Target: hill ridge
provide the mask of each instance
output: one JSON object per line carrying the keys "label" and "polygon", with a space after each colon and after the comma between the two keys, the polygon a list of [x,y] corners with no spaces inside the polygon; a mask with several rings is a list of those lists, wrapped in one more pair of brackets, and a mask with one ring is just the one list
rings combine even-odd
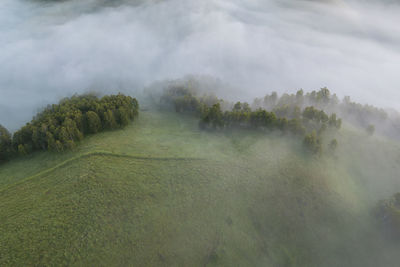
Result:
{"label": "hill ridge", "polygon": [[207,160],[203,158],[187,157],[150,157],[134,155],[127,154],[117,153],[106,151],[90,151],[92,152],[87,152],[71,158],[67,159],[60,163],[55,165],[54,167],[48,168],[39,172],[35,174],[22,179],[12,184],[11,184],[0,190],[0,194],[14,186],[21,184],[25,182],[49,173],[55,170],[65,166],[77,160],[94,156],[99,156],[120,157],[141,160],[148,160],[171,161],[194,161]]}

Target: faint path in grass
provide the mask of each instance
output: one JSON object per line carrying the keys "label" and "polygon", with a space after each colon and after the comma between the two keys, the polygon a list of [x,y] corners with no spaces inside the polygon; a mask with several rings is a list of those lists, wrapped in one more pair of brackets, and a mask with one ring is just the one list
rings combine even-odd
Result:
{"label": "faint path in grass", "polygon": [[95,156],[117,157],[118,158],[127,158],[137,160],[145,160],[168,161],[203,161],[207,160],[203,158],[187,157],[150,157],[133,155],[127,154],[123,154],[105,151],[91,151],[93,152],[88,152],[72,158],[66,160],[50,168],[46,169],[28,177],[22,179],[15,183],[11,184],[0,190],[0,194],[1,193],[16,185],[21,184],[27,181],[43,175],[48,174],[62,167],[64,167],[78,160]]}

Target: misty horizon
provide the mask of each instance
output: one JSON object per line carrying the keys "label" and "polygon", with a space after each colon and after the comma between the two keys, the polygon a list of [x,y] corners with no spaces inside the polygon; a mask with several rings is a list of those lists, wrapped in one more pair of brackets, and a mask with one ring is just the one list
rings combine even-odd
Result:
{"label": "misty horizon", "polygon": [[273,91],[292,93],[301,88],[307,91],[327,87],[341,98],[347,95],[358,102],[399,109],[400,92],[397,88],[400,80],[397,73],[400,68],[400,34],[398,13],[400,9],[396,2],[332,1],[249,1],[244,3],[235,0],[198,2],[178,0],[162,1],[119,1],[112,5],[107,1],[66,1],[51,3],[40,1],[3,0],[0,4],[0,89],[2,93],[0,100],[0,123],[13,130],[30,120],[37,111],[48,104],[58,102],[59,98],[89,91],[98,91],[104,93],[124,92],[133,95],[155,81],[177,79],[189,74],[213,76],[238,90],[223,92],[249,98],[262,96]]}

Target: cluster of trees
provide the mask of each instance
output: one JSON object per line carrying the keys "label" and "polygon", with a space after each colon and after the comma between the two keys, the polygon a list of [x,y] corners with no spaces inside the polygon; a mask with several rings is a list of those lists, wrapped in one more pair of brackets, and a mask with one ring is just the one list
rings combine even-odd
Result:
{"label": "cluster of trees", "polygon": [[62,100],[57,104],[49,105],[41,112],[36,115],[33,120],[11,135],[4,127],[0,126],[0,161],[5,160],[16,154],[27,154],[39,150],[44,150],[61,151],[75,147],[77,142],[83,139],[86,134],[93,134],[101,131],[121,128],[125,126],[138,115],[138,103],[136,99],[122,94],[105,96],[101,98],[91,94],[77,96],[76,95]]}
{"label": "cluster of trees", "polygon": [[[279,118],[284,118],[289,119],[298,118],[306,107],[311,106],[317,109],[322,110],[328,114],[334,113],[348,123],[360,128],[370,135],[376,133],[382,134],[396,139],[400,138],[400,113],[394,110],[378,108],[371,105],[356,103],[347,96],[340,99],[336,94],[332,93],[327,87],[305,93],[302,89],[292,94],[285,93],[279,96],[275,91],[260,98],[257,98],[249,105],[253,111],[261,108],[273,113]],[[190,107],[194,113],[200,109],[194,106],[203,107],[197,100],[205,96],[196,96],[196,93],[203,92],[212,92],[213,87],[219,88],[220,84],[216,83],[204,82],[201,77],[170,82],[167,86],[173,98],[177,96],[176,91],[180,91],[181,95],[186,97],[180,101],[175,102],[177,112],[187,112]],[[231,110],[235,103],[224,102],[220,102],[222,110]],[[218,98],[212,95],[208,97],[207,104],[209,107],[218,102]],[[161,88],[166,88],[160,85],[158,92],[162,94]],[[164,103],[174,103],[173,101],[167,101]]]}
{"label": "cluster of trees", "polygon": [[295,134],[303,134],[308,130],[315,130],[320,133],[330,127],[340,129],[341,125],[341,119],[338,119],[335,114],[328,116],[323,110],[319,110],[313,107],[307,107],[294,118],[278,117],[274,111],[266,111],[265,109],[259,108],[253,111],[247,103],[236,102],[232,110],[228,110],[222,111],[221,104],[217,103],[209,107],[206,104],[201,110],[201,121],[204,126],[208,126],[214,128],[218,127],[231,128],[235,127],[246,128],[254,128],[277,129],[284,131],[284,132],[289,131]]}
{"label": "cluster of trees", "polygon": [[296,116],[296,114],[307,106],[311,106],[331,112],[333,112],[330,107],[337,105],[339,101],[336,95],[331,96],[330,92],[327,88],[323,88],[319,91],[314,91],[304,94],[303,89],[299,90],[294,94],[288,94],[286,93],[279,97],[277,93],[273,92],[267,95],[263,98],[256,98],[253,102],[252,106],[255,108],[265,108],[269,110],[272,110],[276,113],[281,116],[288,116],[286,117]]}
{"label": "cluster of trees", "polygon": [[197,96],[197,91],[181,84],[178,85],[171,85],[165,89],[162,96],[161,95],[160,103],[162,106],[173,107],[176,112],[183,113],[191,113],[197,115],[201,115],[206,108],[221,102],[215,95],[209,95]]}
{"label": "cluster of trees", "polygon": [[[340,129],[341,125],[341,119],[338,119],[335,114],[328,116],[323,110],[319,110],[313,107],[306,107],[303,112],[300,112],[298,116],[293,118],[278,117],[273,111],[269,112],[260,108],[254,111],[251,110],[248,104],[237,102],[232,110],[228,111],[222,111],[220,103],[215,104],[208,108],[207,106],[202,109],[201,119],[199,124],[201,128],[210,128],[214,129],[219,128],[248,128],[255,129],[278,130],[284,133],[290,132],[295,135],[304,136],[304,144],[305,148],[314,154],[320,154],[322,150],[322,144],[321,137],[323,132],[329,128]],[[337,140],[333,139],[329,145],[330,150],[334,150],[337,146]]]}
{"label": "cluster of trees", "polygon": [[[254,108],[247,103],[238,102],[234,103],[230,103],[217,98],[214,96],[207,96],[197,97],[196,92],[183,86],[178,87],[170,87],[166,89],[164,94],[161,98],[161,102],[174,107],[176,112],[195,114],[200,118],[199,126],[203,129],[219,129],[240,128],[270,130],[279,130],[286,134],[287,132],[304,137],[304,146],[311,152],[316,154],[321,152],[322,147],[321,134],[329,128],[334,129],[340,129],[342,123],[341,119],[337,117],[335,113],[331,114],[330,116],[323,111],[312,106],[308,106],[303,109],[296,105],[291,105],[277,106],[274,102],[281,101],[275,93],[263,100],[275,105],[270,112],[261,107]],[[337,140],[332,140],[329,146],[333,151],[337,146]],[[297,101],[302,101],[300,97],[304,95],[300,90],[297,94]]]}
{"label": "cluster of trees", "polygon": [[[389,115],[385,110],[367,104],[363,105],[352,101],[348,95],[341,100],[340,101],[336,94],[332,94],[327,87],[321,89],[318,91],[313,91],[305,94],[303,90],[299,90],[294,94],[286,94],[286,93],[279,97],[276,92],[267,95],[263,98],[257,98],[253,101],[252,108],[265,108],[273,111],[279,116],[291,118],[292,117],[296,117],[300,110],[301,110],[308,106],[312,106],[318,109],[321,109],[329,113],[335,113],[344,118],[351,123],[360,127],[365,128],[369,134],[371,131],[371,125],[374,126],[375,124],[382,125],[381,129],[389,129],[386,124],[390,124],[388,121]],[[400,132],[398,128],[396,132]]]}
{"label": "cluster of trees", "polygon": [[372,120],[385,120],[389,117],[385,110],[369,105],[364,105],[351,101],[349,96],[344,97],[342,101],[338,98],[336,94],[332,94],[328,88],[324,87],[317,91],[312,91],[305,94],[302,89],[298,90],[295,94],[288,94],[286,93],[279,97],[275,91],[267,95],[263,98],[256,98],[253,102],[252,106],[256,108],[259,107],[263,107],[270,110],[277,109],[281,109],[285,110],[285,108],[289,110],[297,106],[298,107],[303,108],[311,105],[329,112],[335,112],[341,115],[349,115],[360,123],[367,123]]}

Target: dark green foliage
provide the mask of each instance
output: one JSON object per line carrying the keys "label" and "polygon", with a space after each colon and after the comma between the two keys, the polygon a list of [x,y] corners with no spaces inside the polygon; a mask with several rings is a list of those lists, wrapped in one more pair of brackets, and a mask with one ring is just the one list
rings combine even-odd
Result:
{"label": "dark green foliage", "polygon": [[113,111],[108,109],[108,110],[104,112],[103,116],[104,120],[104,125],[105,129],[114,129],[118,127],[115,116]]}
{"label": "dark green foliage", "polygon": [[[321,102],[328,104],[331,99],[329,90],[325,87],[318,92],[313,92],[304,96],[303,90],[300,90],[294,95],[285,94],[280,97],[275,92],[270,95],[265,96],[264,99],[255,99],[253,105],[253,111],[248,103],[242,102],[230,103],[212,96],[196,97],[196,91],[188,87],[181,85],[177,86],[169,86],[165,91],[161,99],[161,104],[174,108],[176,112],[182,113],[193,114],[200,118],[199,127],[203,129],[230,129],[234,128],[268,130],[278,130],[284,133],[290,133],[304,138],[304,142],[306,149],[314,154],[320,154],[322,150],[321,134],[329,128],[338,130],[341,126],[342,121],[337,117],[336,113],[332,113],[330,116],[321,109],[311,106],[306,106],[303,111],[301,107],[305,102],[309,103],[310,99],[314,99],[315,103]],[[338,142],[329,144],[334,148]],[[268,111],[262,107],[268,107],[273,111]],[[335,95],[332,99],[336,99]]]}
{"label": "dark green foliage", "polygon": [[313,106],[309,106],[305,108],[300,117],[304,118],[303,119],[303,126],[309,130],[314,130],[320,133],[324,132],[328,127],[336,129],[340,129],[341,128],[341,124],[342,122],[340,118],[338,119],[335,113],[334,113],[329,116],[322,110],[317,109]]}
{"label": "dark green foliage", "polygon": [[93,111],[88,111],[86,114],[87,128],[89,133],[97,133],[101,128],[101,121],[98,115]]}
{"label": "dark green foliage", "polygon": [[305,136],[303,142],[304,145],[307,150],[314,154],[320,154],[322,151],[322,145],[319,135],[318,137],[315,131],[313,131],[313,132]]}
{"label": "dark green foliage", "polygon": [[0,162],[1,162],[8,159],[12,150],[11,143],[11,135],[7,129],[1,125],[0,126]]}
{"label": "dark green foliage", "polygon": [[78,141],[82,140],[86,134],[93,134],[105,130],[117,129],[126,126],[138,113],[138,104],[137,100],[131,97],[120,94],[116,95],[105,96],[101,98],[91,94],[87,95],[75,96],[61,100],[58,104],[50,105],[34,117],[32,121],[13,134],[11,150],[18,152],[21,155],[27,154],[33,151],[42,150],[62,151],[68,149],[73,149]]}
{"label": "dark green foliage", "polygon": [[[202,111],[202,115],[200,125],[203,128],[217,128],[216,125],[220,128],[245,128],[258,129],[279,130],[283,132],[289,132],[296,135],[304,135],[308,129],[309,131],[316,130],[320,133],[327,128],[328,117],[322,110],[318,110],[312,107],[307,108],[316,114],[309,118],[303,117],[303,121],[301,118],[301,112],[299,112],[300,118],[291,118],[277,116],[274,112],[270,112],[260,108],[254,111],[253,112],[247,103],[236,102],[231,111],[225,111],[221,118],[220,113],[220,106],[218,103],[218,116],[214,115],[216,111],[215,108],[209,108]],[[340,124],[340,121],[336,119],[335,115],[332,120],[336,128],[336,124]],[[307,110],[303,112],[307,114]],[[212,118],[219,118],[217,119],[210,119]],[[306,119],[305,123],[302,122]]]}
{"label": "dark green foliage", "polygon": [[129,110],[123,107],[119,107],[116,111],[116,121],[119,126],[123,127],[129,124],[131,117],[129,113]]}
{"label": "dark green foliage", "polygon": [[203,116],[200,122],[200,126],[201,128],[208,127],[214,128],[214,129],[223,127],[224,125],[223,119],[223,115],[221,110],[220,103],[216,103],[218,104],[214,104],[211,108],[206,109],[206,111],[201,115]]}
{"label": "dark green foliage", "polygon": [[271,112],[267,112],[266,110],[259,109],[253,112],[250,112],[249,116],[250,118],[250,123],[251,127],[256,128],[263,127],[272,129],[274,126],[278,126],[277,119],[275,113]]}
{"label": "dark green foliage", "polygon": [[338,129],[342,128],[341,127],[342,121],[340,118],[338,120],[335,113],[333,113],[329,118],[329,122],[328,120],[329,126],[334,127]]}
{"label": "dark green foliage", "polygon": [[234,106],[232,111],[241,111],[242,107],[241,102],[237,102]]}
{"label": "dark green foliage", "polygon": [[315,108],[312,106],[308,107],[306,107],[303,112],[303,117],[307,119],[312,120],[318,123],[326,123],[329,119],[327,115],[323,110],[319,110]]}

